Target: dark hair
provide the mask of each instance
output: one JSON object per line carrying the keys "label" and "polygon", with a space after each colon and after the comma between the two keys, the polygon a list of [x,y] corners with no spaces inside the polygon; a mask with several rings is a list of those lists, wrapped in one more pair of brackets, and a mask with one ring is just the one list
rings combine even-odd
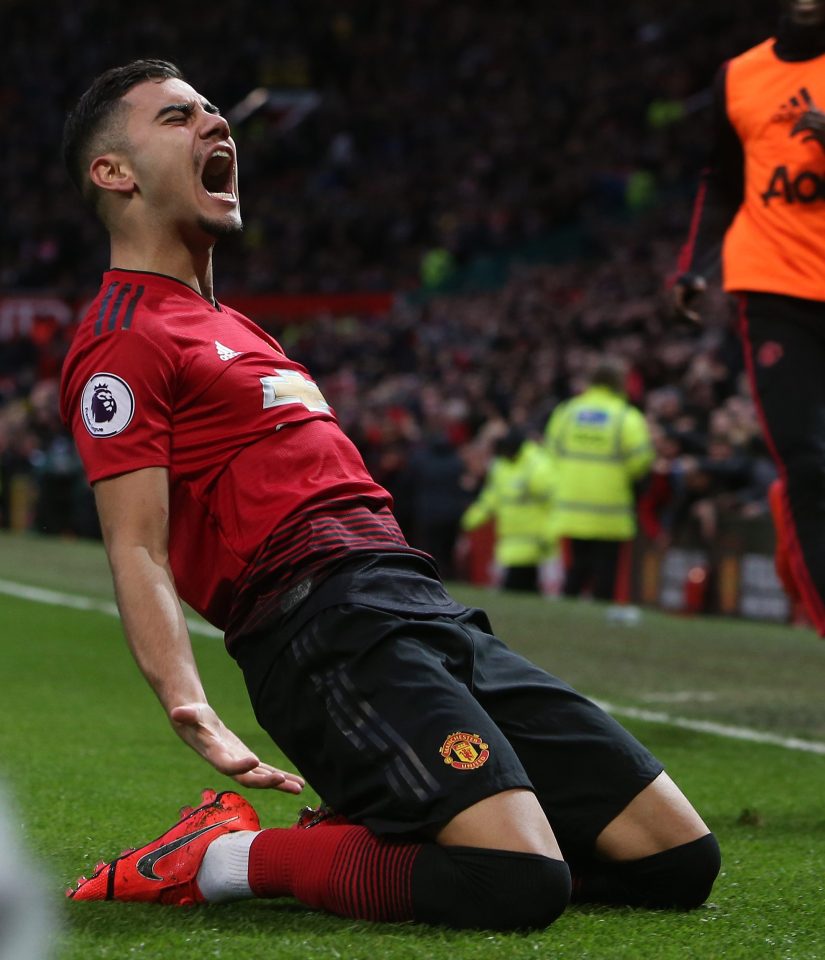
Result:
{"label": "dark hair", "polygon": [[496,456],[512,459],[516,457],[520,450],[526,439],[526,434],[520,429],[516,427],[511,427],[506,434],[496,440],[494,448],[494,452]]}
{"label": "dark hair", "polygon": [[62,147],[64,161],[72,181],[85,199],[91,200],[93,195],[92,185],[87,176],[87,170],[93,148],[98,149],[101,135],[107,131],[120,108],[123,96],[135,86],[148,80],[183,79],[183,75],[177,66],[169,62],[155,59],[140,59],[120,67],[111,68],[97,77],[85,92],[68,115],[64,127]]}
{"label": "dark hair", "polygon": [[603,355],[596,363],[590,378],[591,385],[597,385],[606,387],[617,393],[624,393],[626,389],[626,381],[628,373],[628,365],[622,357],[614,355]]}

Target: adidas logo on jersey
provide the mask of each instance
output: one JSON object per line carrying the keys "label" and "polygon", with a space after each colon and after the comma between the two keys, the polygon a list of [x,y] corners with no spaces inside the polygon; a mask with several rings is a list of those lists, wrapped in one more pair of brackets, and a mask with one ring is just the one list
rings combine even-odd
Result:
{"label": "adidas logo on jersey", "polygon": [[780,105],[777,111],[772,118],[772,122],[795,122],[804,111],[812,109],[815,105],[810,93],[806,87],[801,87],[798,91],[796,95],[791,96],[788,100]]}
{"label": "adidas logo on jersey", "polygon": [[241,352],[233,350],[216,340],[215,345],[219,359],[222,361],[228,361],[241,355]]}

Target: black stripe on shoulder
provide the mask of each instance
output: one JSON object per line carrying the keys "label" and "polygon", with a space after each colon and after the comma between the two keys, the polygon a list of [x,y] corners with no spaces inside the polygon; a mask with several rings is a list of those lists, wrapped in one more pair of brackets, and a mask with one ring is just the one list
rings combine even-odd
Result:
{"label": "black stripe on shoulder", "polygon": [[136,305],[141,298],[145,289],[144,285],[139,285],[129,301],[123,321],[122,328],[124,330],[130,329]]}
{"label": "black stripe on shoulder", "polygon": [[109,317],[107,328],[110,331],[114,330],[116,325],[118,314],[124,299],[131,289],[131,284],[126,283],[122,285],[118,293],[111,311]]}
{"label": "black stripe on shoulder", "polygon": [[94,329],[94,334],[99,337],[106,328],[107,333],[116,330],[119,324],[121,330],[127,330],[131,328],[133,321],[135,309],[145,290],[145,285],[139,285],[134,291],[131,283],[122,283],[118,281],[112,281],[106,291],[99,307]]}
{"label": "black stripe on shoulder", "polygon": [[94,330],[95,337],[102,334],[104,318],[115,290],[119,285],[119,281],[112,281],[107,289],[100,306],[96,320]]}

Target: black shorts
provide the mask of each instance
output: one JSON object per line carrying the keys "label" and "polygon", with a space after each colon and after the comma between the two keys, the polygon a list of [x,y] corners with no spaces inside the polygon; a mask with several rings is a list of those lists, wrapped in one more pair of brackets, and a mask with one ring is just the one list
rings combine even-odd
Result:
{"label": "black shorts", "polygon": [[388,576],[372,569],[369,596],[321,609],[301,625],[285,646],[275,645],[262,629],[238,644],[234,651],[244,672],[257,719],[319,795],[336,810],[382,834],[417,833],[445,823],[465,808],[500,791],[523,787],[535,792],[567,858],[589,854],[600,831],[663,769],[660,763],[613,719],[566,684],[517,655],[492,634],[485,612],[456,604],[437,580],[419,574],[399,576],[397,557]]}

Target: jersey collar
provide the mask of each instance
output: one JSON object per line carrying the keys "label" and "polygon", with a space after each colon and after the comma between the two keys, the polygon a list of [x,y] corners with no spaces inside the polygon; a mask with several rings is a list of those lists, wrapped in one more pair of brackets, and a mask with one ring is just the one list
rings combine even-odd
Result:
{"label": "jersey collar", "polygon": [[222,308],[217,300],[204,297],[196,290],[188,284],[178,278],[156,272],[112,267],[104,273],[104,279],[108,277],[115,278],[119,275],[135,275],[145,278],[153,278],[160,287],[171,283],[179,293],[181,287],[209,306],[220,312]]}

